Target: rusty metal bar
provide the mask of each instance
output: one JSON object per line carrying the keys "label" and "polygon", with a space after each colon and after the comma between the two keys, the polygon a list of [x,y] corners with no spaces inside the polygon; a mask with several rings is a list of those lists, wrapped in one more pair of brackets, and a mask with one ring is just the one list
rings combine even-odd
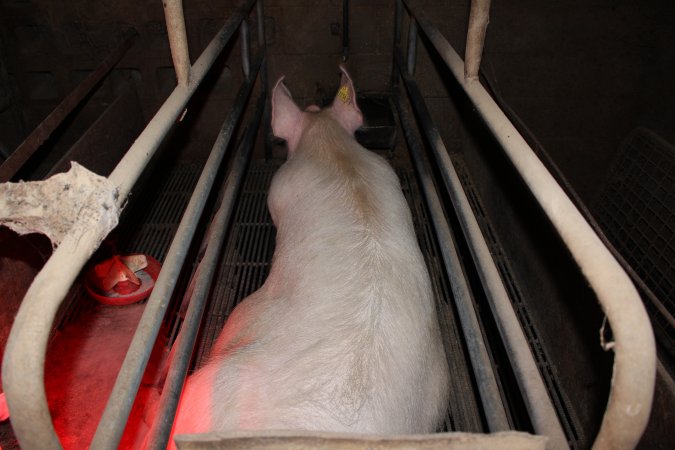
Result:
{"label": "rusty metal bar", "polygon": [[97,67],[94,71],[90,74],[47,116],[0,166],[0,182],[11,181],[18,172],[30,158],[50,136],[63,121],[82,101],[101,80],[115,65],[124,55],[131,46],[137,34],[136,30],[132,28],[125,33],[122,41]]}
{"label": "rusty metal bar", "polygon": [[481,84],[464,79],[464,62],[419,7],[411,6],[411,0],[404,0],[410,12],[414,16],[433,47],[463,89],[555,228],[596,294],[612,328],[613,341],[603,347],[614,350],[614,366],[608,402],[599,431],[594,444],[594,449],[631,449],[636,446],[645,429],[650,414],[654,391],[656,367],[656,353],[654,335],[649,318],[639,295],[627,274],[534,152]]}
{"label": "rusty metal bar", "polygon": [[[55,316],[69,289],[84,265],[100,243],[102,224],[88,216],[81,216],[72,231],[68,233],[37,276],[28,291],[16,316],[8,341],[3,362],[3,386],[12,416],[12,425],[21,447],[31,449],[57,449],[61,448],[50,417],[44,384],[44,369],[46,348]],[[192,78],[187,87],[177,86],[117,166],[108,179],[114,187],[118,207],[123,205],[134,184],[216,59],[253,6],[254,0],[247,0],[234,12],[201,55],[192,68]]]}
{"label": "rusty metal bar", "polygon": [[472,0],[471,4],[465,52],[465,68],[464,75],[466,80],[476,80],[478,76],[483,50],[487,27],[489,22],[489,12],[491,0]]}
{"label": "rusty metal bar", "polygon": [[176,74],[177,84],[185,88],[189,83],[190,69],[191,69],[187,36],[182,4],[182,0],[162,0],[165,16],[167,30],[173,63]]}

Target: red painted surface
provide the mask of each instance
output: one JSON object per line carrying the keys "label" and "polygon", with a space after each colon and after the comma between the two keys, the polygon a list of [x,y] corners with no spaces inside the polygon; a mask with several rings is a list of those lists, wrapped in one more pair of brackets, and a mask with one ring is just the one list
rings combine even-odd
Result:
{"label": "red painted surface", "polygon": [[[50,410],[56,431],[65,450],[88,448],[115,382],[116,377],[144,308],[144,303],[118,307],[95,304],[90,310],[82,314],[75,323],[70,324],[55,335],[49,347],[45,372],[45,383]],[[158,391],[154,386],[159,375],[160,367],[164,357],[164,345],[160,343],[150,362],[126,429],[121,448],[138,448],[148,429],[148,414],[157,403]]]}

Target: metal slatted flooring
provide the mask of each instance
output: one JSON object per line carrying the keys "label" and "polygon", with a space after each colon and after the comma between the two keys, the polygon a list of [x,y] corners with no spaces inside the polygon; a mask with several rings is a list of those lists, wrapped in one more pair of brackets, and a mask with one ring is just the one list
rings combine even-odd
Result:
{"label": "metal slatted flooring", "polygon": [[[196,354],[196,368],[202,365],[228,316],[237,303],[262,285],[268,273],[274,249],[275,230],[266,205],[267,193],[272,177],[281,163],[253,161],[250,166],[235,211],[228,238],[224,248],[217,277],[213,285],[210,303],[204,317],[200,344]],[[485,431],[461,334],[453,306],[452,296],[440,255],[422,198],[413,175],[408,169],[398,167],[397,172],[401,181],[402,188],[411,209],[418,238],[429,269],[435,294],[452,383],[452,389],[445,426],[440,431],[454,430],[472,432]]]}
{"label": "metal slatted flooring", "polygon": [[149,187],[144,190],[141,197],[134,205],[134,209],[120,226],[119,237],[121,253],[138,253],[149,254],[162,263],[170,245],[195,186],[201,171],[201,165],[189,162],[179,162],[166,174],[162,170],[158,170],[162,175],[148,182]]}
{"label": "metal slatted flooring", "polygon": [[544,347],[534,323],[529,314],[523,299],[523,295],[513,275],[509,261],[497,238],[469,174],[464,158],[460,155],[453,155],[453,162],[478,222],[508,293],[513,303],[515,311],[522,326],[542,377],[557,411],[566,435],[572,449],[589,447],[588,437],[584,433],[578,418],[571,407],[572,402],[561,387],[555,367],[551,364],[552,358]]}

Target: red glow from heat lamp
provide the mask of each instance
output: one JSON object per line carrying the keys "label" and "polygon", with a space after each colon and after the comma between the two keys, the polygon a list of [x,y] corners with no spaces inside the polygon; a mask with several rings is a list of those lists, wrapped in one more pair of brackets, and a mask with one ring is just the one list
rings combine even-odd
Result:
{"label": "red glow from heat lamp", "polygon": [[[92,301],[92,306],[81,314],[77,320],[57,332],[49,346],[45,368],[45,385],[50,411],[56,432],[64,449],[87,449],[93,437],[145,305],[137,304],[114,307],[102,305]],[[149,362],[123,437],[119,448],[139,448],[148,430],[149,416],[158,399],[158,391],[155,387],[165,356],[165,343],[158,342]]]}

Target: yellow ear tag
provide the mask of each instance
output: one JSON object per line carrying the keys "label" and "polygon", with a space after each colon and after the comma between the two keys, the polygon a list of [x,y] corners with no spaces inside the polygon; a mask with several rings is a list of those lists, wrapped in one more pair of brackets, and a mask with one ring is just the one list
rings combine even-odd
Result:
{"label": "yellow ear tag", "polygon": [[345,104],[350,103],[351,99],[350,98],[350,89],[348,85],[342,85],[338,91],[337,93],[337,97]]}

